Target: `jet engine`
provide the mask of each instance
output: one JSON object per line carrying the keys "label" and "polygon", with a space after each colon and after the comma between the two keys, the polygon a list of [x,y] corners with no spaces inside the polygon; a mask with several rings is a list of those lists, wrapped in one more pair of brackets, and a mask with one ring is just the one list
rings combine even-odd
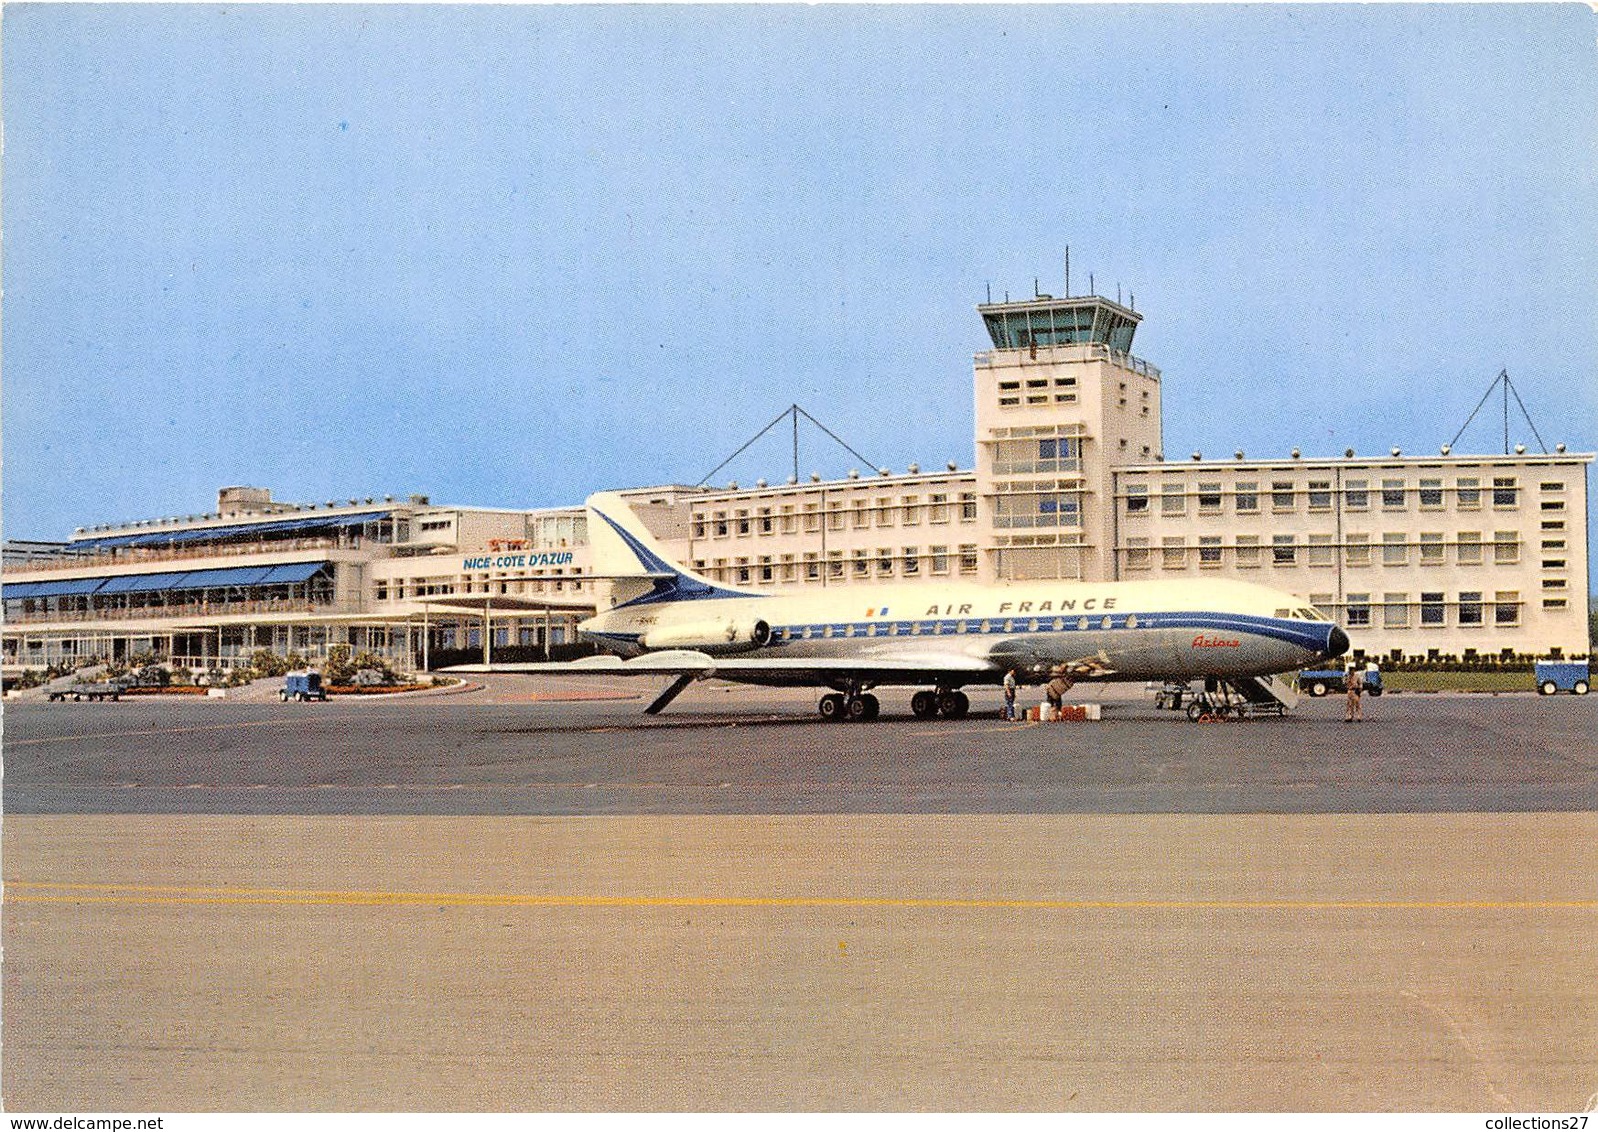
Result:
{"label": "jet engine", "polygon": [[655,650],[669,648],[694,650],[710,654],[742,652],[765,646],[771,641],[772,633],[769,624],[763,620],[737,621],[729,620],[690,623],[657,627],[643,635],[640,642],[646,649]]}

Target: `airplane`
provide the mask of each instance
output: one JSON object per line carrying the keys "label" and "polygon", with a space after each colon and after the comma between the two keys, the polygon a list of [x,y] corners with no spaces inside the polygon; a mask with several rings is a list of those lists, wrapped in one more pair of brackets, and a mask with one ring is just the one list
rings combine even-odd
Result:
{"label": "airplane", "polygon": [[1294,670],[1342,655],[1350,648],[1347,633],[1297,596],[1256,584],[1225,579],[1112,582],[1041,581],[994,586],[977,584],[856,585],[804,593],[763,592],[724,586],[673,561],[620,495],[602,491],[586,500],[595,579],[612,582],[610,606],[578,625],[579,635],[604,651],[578,661],[453,666],[449,672],[572,675],[670,676],[674,680],[644,711],[656,715],[696,680],[712,678],[765,686],[827,688],[817,707],[822,719],[860,721],[877,718],[881,705],[871,689],[884,686],[921,686],[910,701],[916,718],[962,718],[970,708],[964,685],[998,685],[1013,667],[1021,683],[1042,683],[1056,673],[1074,679],[1121,681],[1214,679],[1231,682]]}

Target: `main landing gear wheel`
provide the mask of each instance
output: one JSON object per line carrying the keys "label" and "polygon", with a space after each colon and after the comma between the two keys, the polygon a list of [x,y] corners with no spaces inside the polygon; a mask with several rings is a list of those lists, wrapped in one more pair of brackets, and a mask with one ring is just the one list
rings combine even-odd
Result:
{"label": "main landing gear wheel", "polygon": [[957,719],[962,718],[968,713],[970,705],[969,698],[962,692],[954,690],[939,693],[937,697],[937,707],[940,714],[949,719]]}
{"label": "main landing gear wheel", "polygon": [[845,697],[837,693],[832,693],[822,697],[818,704],[818,712],[823,720],[829,722],[839,721],[844,718],[846,703]]}
{"label": "main landing gear wheel", "polygon": [[920,690],[913,695],[911,701],[911,709],[914,716],[919,719],[931,719],[938,713],[938,694],[929,690]]}
{"label": "main landing gear wheel", "polygon": [[845,717],[852,722],[861,722],[876,719],[880,712],[880,703],[874,695],[867,693],[847,698],[845,709]]}

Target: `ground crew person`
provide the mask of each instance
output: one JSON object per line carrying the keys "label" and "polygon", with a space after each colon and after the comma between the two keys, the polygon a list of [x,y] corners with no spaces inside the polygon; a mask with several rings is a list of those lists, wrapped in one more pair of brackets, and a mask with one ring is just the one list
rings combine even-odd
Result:
{"label": "ground crew person", "polygon": [[1355,666],[1351,666],[1347,671],[1345,679],[1347,697],[1346,704],[1345,722],[1362,721],[1361,695],[1364,683],[1364,672]]}
{"label": "ground crew person", "polygon": [[1001,716],[1001,720],[1016,721],[1016,708],[1017,688],[1016,671],[1013,667],[1008,669],[1004,677],[1003,684],[1004,704]]}
{"label": "ground crew person", "polygon": [[1045,691],[1049,712],[1048,717],[1051,722],[1059,719],[1065,693],[1072,687],[1074,682],[1063,667],[1057,667],[1052,672],[1052,678],[1048,683]]}

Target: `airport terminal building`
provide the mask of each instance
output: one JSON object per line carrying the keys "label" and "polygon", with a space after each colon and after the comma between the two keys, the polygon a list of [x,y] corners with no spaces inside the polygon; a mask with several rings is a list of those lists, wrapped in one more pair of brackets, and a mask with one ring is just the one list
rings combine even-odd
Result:
{"label": "airport terminal building", "polygon": [[[1587,472],[1593,454],[1405,455],[1318,457],[1165,459],[1159,370],[1130,353],[1140,314],[1116,301],[1096,295],[984,304],[978,308],[992,346],[974,356],[975,467],[851,472],[848,478],[708,490],[672,485],[623,491],[644,521],[680,559],[712,579],[757,589],[798,589],[909,582],[1241,577],[1294,593],[1347,627],[1356,653],[1373,657],[1583,655],[1588,651]],[[575,625],[605,597],[590,560],[582,505],[525,511],[431,504],[427,497],[288,505],[257,488],[222,488],[215,512],[82,530],[67,540],[6,545],[3,653],[5,669],[151,653],[176,666],[224,669],[245,664],[258,648],[319,658],[336,643],[383,654],[399,667],[425,670],[440,649],[548,648],[574,640]]]}

